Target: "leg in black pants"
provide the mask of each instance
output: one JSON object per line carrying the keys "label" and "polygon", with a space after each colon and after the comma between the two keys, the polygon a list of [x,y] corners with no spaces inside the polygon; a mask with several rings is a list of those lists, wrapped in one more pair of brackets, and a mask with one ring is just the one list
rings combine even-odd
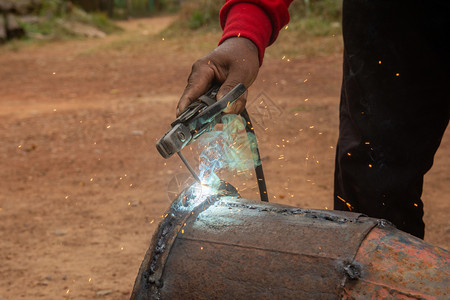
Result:
{"label": "leg in black pants", "polygon": [[450,81],[450,41],[449,37],[450,19],[446,14],[450,7],[445,1],[394,1],[344,0],[343,15],[344,50],[344,69],[340,109],[340,129],[336,158],[334,206],[338,210],[349,210],[364,213],[372,217],[387,219],[399,228],[420,238],[424,238],[423,207],[421,197],[424,174],[431,168],[434,156],[449,121],[450,95],[448,88]]}

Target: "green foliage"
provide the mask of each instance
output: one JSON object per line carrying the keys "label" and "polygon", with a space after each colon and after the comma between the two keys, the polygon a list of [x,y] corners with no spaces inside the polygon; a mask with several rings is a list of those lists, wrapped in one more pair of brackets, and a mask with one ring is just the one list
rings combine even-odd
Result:
{"label": "green foliage", "polygon": [[108,34],[122,30],[109,19],[106,14],[102,13],[92,13],[94,14],[89,14],[91,15],[91,19],[90,24],[94,25],[97,28]]}
{"label": "green foliage", "polygon": [[70,31],[70,23],[75,22],[80,23],[94,27],[106,33],[111,33],[120,30],[118,26],[111,22],[105,14],[101,13],[93,13],[89,14],[75,6],[70,5],[68,1],[58,0],[42,0],[40,9],[37,13],[38,20],[34,22],[21,22],[21,24],[29,36],[34,37],[57,39],[64,39],[76,36],[76,34]]}
{"label": "green foliage", "polygon": [[157,3],[156,10],[162,12],[166,12],[171,13],[175,12],[179,10],[179,4],[180,0],[158,0]]}
{"label": "green foliage", "polygon": [[313,36],[311,37],[326,36],[337,35],[341,34],[341,29],[340,22],[332,22],[328,19],[318,16],[312,16],[307,18],[297,19],[292,20],[289,25],[289,30],[295,32],[298,37]]}
{"label": "green foliage", "polygon": [[60,26],[52,19],[44,19],[40,21],[35,23],[21,23],[21,25],[29,36],[34,36],[38,35],[47,36],[58,37],[67,36],[70,34],[64,28]]}
{"label": "green foliage", "polygon": [[291,19],[296,20],[301,18],[318,17],[322,18],[331,22],[340,21],[341,17],[342,8],[342,4],[343,0],[300,0],[296,1],[293,1],[290,7],[289,12],[290,10]]}
{"label": "green foliage", "polygon": [[[342,5],[342,0],[298,0],[292,2],[290,9],[291,21],[288,27],[292,30],[297,31],[303,35],[314,36],[325,36],[340,33],[340,24]],[[203,0],[191,0],[182,2],[178,21],[173,24],[169,30],[170,34],[177,31],[196,30],[200,29],[205,30],[220,30],[219,21],[219,12],[225,1]]]}
{"label": "green foliage", "polygon": [[41,8],[39,12],[40,15],[52,15],[58,14],[58,16],[61,12],[60,11],[62,7],[62,1],[58,0],[42,0],[41,3]]}
{"label": "green foliage", "polygon": [[182,30],[188,29],[193,30],[201,29],[212,30],[216,30],[220,29],[219,22],[219,12],[225,1],[209,0],[192,0],[183,2],[180,9],[179,19],[174,26],[175,26]]}
{"label": "green foliage", "polygon": [[114,0],[114,18],[142,17],[156,14],[167,13],[173,13],[179,10],[179,4],[180,0]]}
{"label": "green foliage", "polygon": [[299,38],[307,36],[316,37],[320,36],[320,37],[337,35],[341,34],[341,26],[342,0],[302,0],[300,1],[293,1],[290,10],[291,20],[289,24],[289,30],[295,32]]}
{"label": "green foliage", "polygon": [[211,15],[208,13],[204,13],[198,9],[195,9],[192,13],[190,19],[189,17],[188,22],[187,24],[190,29],[197,29],[211,22]]}

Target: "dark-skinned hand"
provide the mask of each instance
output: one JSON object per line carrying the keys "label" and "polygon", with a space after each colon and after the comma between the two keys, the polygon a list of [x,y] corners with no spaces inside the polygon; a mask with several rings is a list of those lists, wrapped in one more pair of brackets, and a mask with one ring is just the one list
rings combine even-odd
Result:
{"label": "dark-skinned hand", "polygon": [[[257,76],[259,69],[259,59],[258,50],[255,44],[248,39],[241,37],[237,37],[227,39],[215,49],[195,62],[192,67],[191,73],[188,79],[188,83],[178,103],[176,113],[178,117],[186,108],[191,103],[207,92],[214,82],[222,83],[221,87],[217,95],[217,99],[219,99],[228,93],[234,87],[239,83],[243,83],[247,88],[253,83]],[[247,92],[226,109],[224,113],[238,114],[244,110],[246,104]]]}

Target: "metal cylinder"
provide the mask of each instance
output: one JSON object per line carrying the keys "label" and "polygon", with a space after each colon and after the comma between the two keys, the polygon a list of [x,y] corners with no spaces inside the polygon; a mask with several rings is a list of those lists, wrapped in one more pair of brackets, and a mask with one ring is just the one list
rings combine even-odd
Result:
{"label": "metal cylinder", "polygon": [[[194,195],[183,195],[174,202],[156,231],[138,274],[131,299],[352,299],[383,298],[418,299],[449,299],[449,253],[396,229],[386,221],[369,218],[361,214],[335,211],[303,209],[268,203],[256,202],[239,198],[234,192],[223,195],[209,196],[199,202]],[[197,200],[197,206],[191,204],[191,200]]]}

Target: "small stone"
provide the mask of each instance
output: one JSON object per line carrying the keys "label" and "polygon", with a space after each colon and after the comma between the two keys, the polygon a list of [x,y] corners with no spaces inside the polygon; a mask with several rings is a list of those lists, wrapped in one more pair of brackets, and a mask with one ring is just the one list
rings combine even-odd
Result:
{"label": "small stone", "polygon": [[50,281],[52,280],[52,275],[47,275],[47,277],[46,275],[44,279]]}
{"label": "small stone", "polygon": [[66,280],[67,279],[67,275],[63,275],[62,278],[62,280]]}
{"label": "small stone", "polygon": [[63,230],[55,230],[53,233],[54,235],[59,236],[63,236],[67,234],[67,231]]}
{"label": "small stone", "polygon": [[46,286],[50,283],[47,281],[42,281],[37,284],[40,286]]}
{"label": "small stone", "polygon": [[105,296],[110,294],[114,292],[111,290],[100,290],[102,291],[97,291],[96,295],[99,296]]}
{"label": "small stone", "polygon": [[136,136],[140,136],[144,135],[144,131],[140,130],[133,130],[131,133],[131,134]]}

